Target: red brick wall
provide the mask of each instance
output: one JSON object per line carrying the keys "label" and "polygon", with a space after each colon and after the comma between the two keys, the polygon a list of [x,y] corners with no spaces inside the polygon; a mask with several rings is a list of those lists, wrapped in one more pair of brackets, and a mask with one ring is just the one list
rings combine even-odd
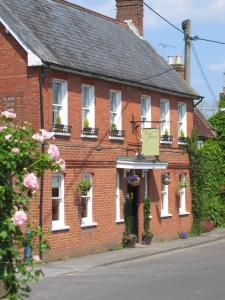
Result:
{"label": "red brick wall", "polygon": [[[124,224],[116,224],[116,160],[118,156],[134,155],[136,147],[129,144],[140,143],[140,132],[134,134],[130,123],[133,114],[134,120],[140,120],[140,95],[150,95],[152,100],[152,121],[160,121],[160,98],[170,99],[170,107],[171,133],[174,137],[173,145],[161,147],[160,159],[168,161],[172,182],[169,187],[169,211],[173,217],[162,220],[160,216],[161,204],[161,185],[160,178],[162,171],[149,171],[149,193],[152,203],[152,216],[151,227],[156,239],[176,237],[178,232],[190,229],[192,220],[191,215],[179,217],[178,212],[179,207],[177,198],[179,173],[184,172],[189,173],[188,167],[189,161],[185,149],[177,145],[178,133],[177,127],[178,119],[177,105],[179,101],[187,103],[188,134],[190,137],[193,121],[193,110],[191,100],[142,89],[66,73],[53,71],[50,70],[44,84],[44,97],[45,129],[51,129],[52,78],[68,80],[68,89],[69,123],[72,127],[72,133],[70,138],[62,137],[55,140],[60,149],[62,156],[66,160],[67,166],[65,177],[65,225],[71,226],[69,230],[50,233],[49,238],[52,250],[48,252],[45,258],[51,260],[105,250],[112,248],[120,243],[124,229]],[[39,126],[39,91],[38,74],[40,70],[33,68],[28,68],[26,64],[26,54],[10,35],[5,33],[4,28],[1,27],[0,36],[0,62],[1,66],[0,81],[0,94],[1,100],[0,109],[8,108],[4,98],[20,94],[19,98],[15,97],[13,107],[18,115],[19,120],[29,120],[37,130]],[[91,172],[93,176],[93,221],[98,223],[96,227],[90,228],[81,228],[76,201],[75,188],[77,180],[86,172]],[[81,132],[81,86],[84,82],[95,86],[96,126],[99,130],[99,136],[97,140],[82,140],[80,136]],[[122,107],[123,111],[122,126],[126,133],[125,142],[109,140],[109,89],[122,90]],[[44,210],[43,221],[45,230],[51,230],[51,174],[46,172],[44,191]],[[140,193],[139,202],[139,240],[143,230],[143,178],[142,184],[139,188]],[[126,193],[126,182],[121,169],[121,185],[123,190],[121,194],[121,218],[122,216],[123,204]],[[187,192],[187,210],[191,212],[191,195],[188,187]],[[36,205],[34,209],[37,220],[38,198],[33,201]],[[134,151],[126,151],[131,147]]]}

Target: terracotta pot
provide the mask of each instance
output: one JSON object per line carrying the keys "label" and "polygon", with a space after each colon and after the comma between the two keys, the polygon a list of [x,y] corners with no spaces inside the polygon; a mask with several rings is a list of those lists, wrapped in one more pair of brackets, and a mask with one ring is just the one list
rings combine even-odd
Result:
{"label": "terracotta pot", "polygon": [[215,226],[215,225],[214,221],[210,220],[205,220],[202,222],[202,226],[203,232],[209,232],[213,230]]}

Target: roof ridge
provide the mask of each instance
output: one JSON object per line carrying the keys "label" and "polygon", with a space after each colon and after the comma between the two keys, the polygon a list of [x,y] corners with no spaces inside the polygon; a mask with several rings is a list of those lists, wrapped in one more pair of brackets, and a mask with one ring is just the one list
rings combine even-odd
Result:
{"label": "roof ridge", "polygon": [[89,13],[98,17],[100,17],[112,22],[116,24],[121,25],[127,27],[129,26],[126,23],[113,18],[102,14],[92,10],[79,5],[74,3],[72,3],[66,0],[51,0],[53,1],[70,7],[81,10],[82,11]]}

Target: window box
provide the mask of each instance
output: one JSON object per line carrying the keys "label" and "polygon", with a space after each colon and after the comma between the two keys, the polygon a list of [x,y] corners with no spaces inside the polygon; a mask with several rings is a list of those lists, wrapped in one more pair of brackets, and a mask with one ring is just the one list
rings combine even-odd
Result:
{"label": "window box", "polygon": [[97,138],[99,130],[98,128],[93,128],[89,127],[87,128],[83,128],[82,130],[81,137],[93,138]]}
{"label": "window box", "polygon": [[173,136],[169,135],[162,135],[160,139],[160,142],[163,143],[167,143],[171,144],[173,141]]}
{"label": "window box", "polygon": [[186,137],[179,137],[178,139],[178,143],[184,145],[186,145],[188,141],[188,138]]}
{"label": "window box", "polygon": [[56,136],[57,134],[61,135],[70,135],[71,133],[71,128],[72,128],[71,126],[67,126],[62,124],[53,124],[52,128],[52,132],[54,132]]}
{"label": "window box", "polygon": [[123,140],[125,136],[125,131],[123,130],[110,130],[109,137],[111,139],[119,139]]}

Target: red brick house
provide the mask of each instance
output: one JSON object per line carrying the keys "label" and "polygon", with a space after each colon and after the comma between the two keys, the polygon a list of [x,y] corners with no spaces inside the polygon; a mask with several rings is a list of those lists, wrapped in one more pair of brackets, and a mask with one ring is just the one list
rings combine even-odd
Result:
{"label": "red brick house", "polygon": [[[41,128],[50,129],[55,132],[55,140],[66,163],[66,172],[61,174],[45,174],[38,199],[34,199],[32,212],[34,217],[46,231],[50,229],[49,240],[52,247],[45,258],[49,260],[107,250],[121,243],[124,230],[123,209],[124,198],[128,195],[133,196],[133,228],[140,242],[143,231],[143,200],[148,195],[151,200],[151,226],[155,239],[163,239],[176,237],[179,231],[189,231],[192,223],[190,187],[180,189],[179,181],[185,179],[189,180],[189,160],[186,151],[186,137],[190,136],[193,126],[193,102],[201,98],[155,51],[143,38],[143,2],[139,0],[130,1],[117,0],[117,20],[105,16],[62,0],[0,0],[0,110],[15,110],[19,120],[28,120],[37,131]],[[158,129],[161,137],[159,157],[146,156],[144,160],[135,154],[141,151],[141,130],[150,127]],[[77,196],[76,189],[77,182],[84,177],[90,178],[92,186],[89,192],[81,198]],[[126,176],[135,173],[141,177],[141,185],[132,189],[127,183]],[[171,185],[163,185],[162,178],[166,173],[171,180]]]}

